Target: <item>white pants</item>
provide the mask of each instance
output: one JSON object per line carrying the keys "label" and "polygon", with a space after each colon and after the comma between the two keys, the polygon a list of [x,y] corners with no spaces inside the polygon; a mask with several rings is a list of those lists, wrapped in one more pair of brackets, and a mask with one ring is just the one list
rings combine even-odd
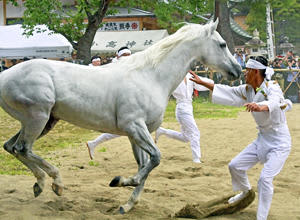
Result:
{"label": "white pants", "polygon": [[95,147],[101,143],[102,143],[115,138],[120,137],[119,135],[107,133],[104,133],[102,134],[95,139],[91,141],[88,142],[89,144],[90,145],[94,147]]}
{"label": "white pants", "polygon": [[273,193],[273,180],[276,175],[278,175],[281,170],[282,169],[290,151],[290,139],[289,132],[285,130],[280,132],[273,132],[266,134],[259,133],[258,138],[254,142],[249,145],[240,153],[229,163],[229,169],[231,174],[233,190],[236,191],[245,191],[251,189],[251,186],[248,180],[246,171],[252,167],[259,162],[264,163],[264,166],[261,172],[260,177],[258,183],[258,199],[257,220],[266,220],[268,215],[271,204]]}
{"label": "white pants", "polygon": [[201,158],[200,143],[200,131],[199,131],[193,116],[193,108],[192,103],[188,103],[182,102],[176,105],[176,118],[177,120],[180,124],[181,128],[181,132],[174,131],[169,129],[161,128],[161,133],[171,138],[184,142],[190,142],[190,146],[192,151],[193,160],[198,160]]}

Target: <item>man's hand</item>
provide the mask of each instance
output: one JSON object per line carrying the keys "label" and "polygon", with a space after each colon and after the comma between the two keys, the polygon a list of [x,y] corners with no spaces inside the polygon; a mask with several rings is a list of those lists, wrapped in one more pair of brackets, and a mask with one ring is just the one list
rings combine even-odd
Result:
{"label": "man's hand", "polygon": [[196,73],[191,70],[188,72],[193,75],[193,78],[190,78],[190,80],[198,84],[203,85],[203,82],[205,82],[201,80]]}
{"label": "man's hand", "polygon": [[190,80],[207,88],[211,90],[212,92],[214,88],[214,83],[207,82],[203,80],[194,72],[190,70],[189,73],[192,74],[193,78],[190,78]]}
{"label": "man's hand", "polygon": [[251,112],[256,112],[269,111],[269,109],[267,105],[263,105],[261,106],[255,103],[247,103],[243,105],[246,107],[246,111]]}

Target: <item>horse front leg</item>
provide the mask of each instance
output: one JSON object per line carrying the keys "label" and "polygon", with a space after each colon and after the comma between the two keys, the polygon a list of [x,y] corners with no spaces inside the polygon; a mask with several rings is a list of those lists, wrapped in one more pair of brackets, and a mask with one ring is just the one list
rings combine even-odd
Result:
{"label": "horse front leg", "polygon": [[[126,204],[120,206],[120,213],[123,214],[131,210],[135,204],[137,204],[139,200],[141,192],[143,191],[144,185],[146,178],[145,178],[141,181],[140,185],[136,186],[134,190]],[[129,138],[130,142],[131,142],[132,148],[136,161],[138,165],[138,170],[141,170],[146,164],[149,160],[147,153],[135,144],[134,141]]]}
{"label": "horse front leg", "polygon": [[128,124],[125,130],[127,132],[128,136],[132,142],[150,155],[150,159],[143,168],[140,169],[136,175],[132,177],[126,178],[119,176],[115,177],[111,182],[110,185],[111,187],[132,186],[137,186],[141,184],[142,180],[146,179],[148,175],[154,167],[158,166],[160,162],[160,153],[159,149],[155,146],[154,142],[146,126],[145,122],[141,120],[137,120]]}

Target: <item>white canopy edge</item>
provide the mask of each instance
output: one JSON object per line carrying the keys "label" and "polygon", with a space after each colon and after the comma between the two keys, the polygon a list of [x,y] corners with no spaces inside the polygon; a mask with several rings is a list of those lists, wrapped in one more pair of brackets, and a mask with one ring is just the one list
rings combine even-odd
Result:
{"label": "white canopy edge", "polygon": [[36,27],[40,28],[47,31],[40,33],[34,32],[32,36],[27,37],[23,35],[24,29],[18,24],[15,25],[0,26],[0,58],[7,58],[11,59],[16,58],[32,57],[43,58],[60,58],[69,57],[72,51],[72,47],[65,37],[60,34],[49,34],[50,32],[45,25],[40,25]]}
{"label": "white canopy edge", "polygon": [[161,30],[157,30],[135,31],[118,31],[120,32],[112,31],[106,32],[98,31],[95,36],[92,48],[91,49],[92,53],[115,53],[120,47],[126,46],[133,52],[141,51],[147,48],[162,39],[169,35],[166,29]]}

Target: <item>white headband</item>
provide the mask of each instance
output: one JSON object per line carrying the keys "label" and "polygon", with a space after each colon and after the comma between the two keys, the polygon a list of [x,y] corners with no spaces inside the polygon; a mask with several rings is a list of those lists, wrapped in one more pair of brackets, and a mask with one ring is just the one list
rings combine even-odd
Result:
{"label": "white headband", "polygon": [[124,49],[120,50],[117,54],[119,58],[121,56],[126,53],[132,54],[130,53],[132,52],[128,49]]}
{"label": "white headband", "polygon": [[95,58],[91,61],[93,62],[94,61],[101,61],[101,59],[99,58]]}
{"label": "white headband", "polygon": [[264,65],[257,61],[253,59],[249,59],[247,63],[246,64],[246,68],[257,69],[265,69],[268,67]]}
{"label": "white headband", "polygon": [[255,60],[251,59],[250,58],[246,64],[246,68],[257,69],[266,69],[265,76],[266,74],[266,79],[269,80],[270,80],[272,76],[274,73],[274,72],[273,68],[268,67]]}

